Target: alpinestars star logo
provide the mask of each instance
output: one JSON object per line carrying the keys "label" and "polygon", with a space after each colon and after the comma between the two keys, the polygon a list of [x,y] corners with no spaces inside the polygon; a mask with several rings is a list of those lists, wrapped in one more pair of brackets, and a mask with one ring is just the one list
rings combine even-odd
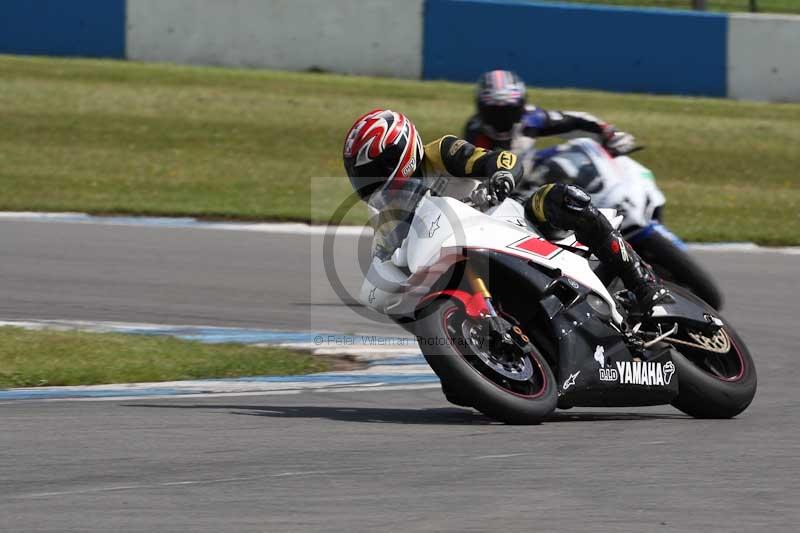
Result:
{"label": "alpinestars star logo", "polygon": [[563,390],[565,391],[567,390],[576,383],[576,379],[580,373],[580,371],[570,375],[565,381],[563,385]]}
{"label": "alpinestars star logo", "polygon": [[441,217],[441,213],[435,220],[433,220],[429,229],[428,236],[430,238],[432,238],[437,230],[440,228],[439,222]]}

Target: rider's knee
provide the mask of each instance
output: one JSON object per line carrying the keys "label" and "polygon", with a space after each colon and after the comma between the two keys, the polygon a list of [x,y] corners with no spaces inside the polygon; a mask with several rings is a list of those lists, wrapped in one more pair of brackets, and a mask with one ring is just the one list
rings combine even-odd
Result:
{"label": "rider's knee", "polygon": [[578,187],[559,183],[551,183],[540,188],[533,194],[525,206],[528,217],[536,224],[548,224],[564,230],[574,230],[591,221],[595,218],[597,211],[592,207],[590,196]]}

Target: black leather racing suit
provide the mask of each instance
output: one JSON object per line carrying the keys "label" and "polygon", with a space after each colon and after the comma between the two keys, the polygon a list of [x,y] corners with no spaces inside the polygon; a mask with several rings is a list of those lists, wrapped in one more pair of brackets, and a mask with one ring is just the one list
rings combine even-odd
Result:
{"label": "black leather racing suit", "polygon": [[499,132],[483,121],[478,114],[470,117],[465,126],[465,140],[477,146],[488,150],[497,149],[511,150],[513,141],[521,137],[533,138],[553,135],[566,136],[590,136],[601,142],[605,136],[611,129],[608,124],[587,113],[570,111],[549,111],[528,105],[519,123],[515,124],[509,132]]}
{"label": "black leather racing suit", "polygon": [[[577,239],[588,247],[591,252],[621,278],[626,287],[635,293],[641,309],[645,311],[658,299],[665,294],[663,288],[651,269],[611,225],[607,218],[594,207],[588,194],[578,187],[553,182],[540,188],[531,196],[520,200],[524,205],[526,216],[537,227],[553,226],[560,229],[575,231]],[[514,154],[505,150],[488,151],[454,136],[446,136],[425,145],[422,172],[427,177],[439,176],[480,178],[490,177],[497,171],[506,170],[519,182],[523,173],[522,164]]]}

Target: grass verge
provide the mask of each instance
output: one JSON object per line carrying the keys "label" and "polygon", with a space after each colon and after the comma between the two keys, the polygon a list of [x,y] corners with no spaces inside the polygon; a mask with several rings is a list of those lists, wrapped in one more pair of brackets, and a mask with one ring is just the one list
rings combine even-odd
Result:
{"label": "grass verge", "polygon": [[[191,215],[220,218],[326,221],[349,191],[340,160],[342,138],[353,119],[370,108],[388,106],[412,116],[426,140],[448,133],[459,133],[472,109],[472,87],[467,84],[410,81],[317,74],[192,67],[106,61],[0,56],[0,210],[76,211],[160,215]],[[530,100],[545,108],[587,110],[635,134],[649,148],[636,157],[654,171],[668,198],[667,224],[682,237],[693,241],[750,240],[765,244],[800,244],[800,187],[797,182],[800,163],[800,105],[562,90],[530,89]],[[359,221],[364,212],[357,210],[346,217],[345,222]]]}
{"label": "grass verge", "polygon": [[228,344],[205,344],[165,337],[45,330],[30,330],[14,327],[0,327],[0,387],[19,387],[104,384],[111,383],[151,382],[207,378],[227,378],[258,375],[290,375],[324,371],[331,365],[306,353],[279,348],[267,348]]}

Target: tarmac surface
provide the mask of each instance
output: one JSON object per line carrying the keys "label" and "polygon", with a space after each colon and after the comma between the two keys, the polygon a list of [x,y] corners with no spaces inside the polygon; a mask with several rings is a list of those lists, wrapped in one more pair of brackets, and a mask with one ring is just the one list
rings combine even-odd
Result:
{"label": "tarmac surface", "polygon": [[[725,314],[754,353],[760,388],[752,406],[734,421],[691,420],[669,406],[641,409],[577,409],[557,412],[553,420],[536,427],[511,427],[492,423],[476,412],[449,406],[437,389],[322,392],[180,399],[81,401],[17,401],[0,403],[3,423],[0,441],[0,531],[299,531],[303,530],[356,531],[393,530],[668,531],[797,531],[800,518],[800,401],[797,364],[800,256],[774,253],[704,252],[696,256],[716,275],[727,297]],[[398,332],[394,328],[365,318],[331,292],[318,251],[319,237],[240,232],[1,221],[0,230],[0,319],[89,319],[327,331]],[[354,255],[356,238],[337,239],[335,260],[345,287],[357,287],[360,274],[345,262]]]}

